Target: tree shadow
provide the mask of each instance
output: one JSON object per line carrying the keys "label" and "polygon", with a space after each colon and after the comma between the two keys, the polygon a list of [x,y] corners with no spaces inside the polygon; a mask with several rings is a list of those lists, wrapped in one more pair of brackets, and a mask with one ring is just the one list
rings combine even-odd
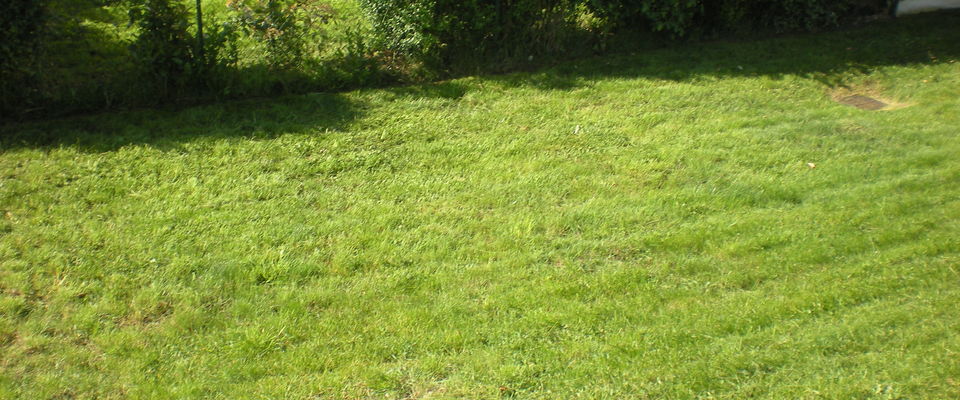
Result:
{"label": "tree shadow", "polygon": [[427,84],[414,85],[380,89],[388,93],[391,100],[406,100],[422,98],[431,98],[451,100],[457,100],[461,98],[469,92],[471,86],[463,82],[453,80]]}
{"label": "tree shadow", "polygon": [[537,72],[495,76],[488,79],[506,87],[530,87],[542,90],[572,90],[602,79],[621,78],[645,78],[680,82],[707,79],[763,76],[774,79],[781,79],[786,76],[799,76],[815,80],[829,87],[843,86],[850,76],[865,74],[884,66],[930,64],[960,60],[960,12],[953,11],[870,22],[841,30],[811,34],[800,34],[745,40],[728,40],[668,45],[633,53],[592,57],[562,64]]}
{"label": "tree shadow", "polygon": [[56,120],[27,122],[0,127],[0,152],[20,148],[49,149],[63,147],[71,147],[90,152],[104,152],[116,150],[124,146],[143,144],[165,150],[178,150],[185,143],[200,139],[239,137],[257,139],[268,139],[287,133],[297,133],[307,131],[320,133],[332,130],[342,130],[362,114],[362,105],[340,94],[318,93],[303,95],[294,95],[264,99],[251,99],[183,108],[149,109],[70,117]]}
{"label": "tree shadow", "polygon": [[[773,79],[798,76],[816,80],[829,87],[843,86],[852,76],[863,75],[884,66],[934,64],[960,60],[960,12],[946,12],[871,23],[839,31],[736,41],[721,41],[667,45],[641,52],[601,56],[571,61],[534,72],[517,73],[390,88],[376,89],[387,101],[403,101],[424,98],[459,100],[471,91],[496,86],[503,88],[530,88],[547,91],[570,91],[605,79],[642,78],[682,82],[709,79],[764,76]],[[156,109],[128,111],[0,126],[0,152],[8,149],[72,147],[91,152],[111,151],[128,145],[143,144],[162,149],[179,149],[185,143],[203,138],[271,138],[287,133],[318,132],[346,129],[352,122],[362,117],[368,105],[362,103],[363,96],[319,93],[228,102],[178,109]]]}

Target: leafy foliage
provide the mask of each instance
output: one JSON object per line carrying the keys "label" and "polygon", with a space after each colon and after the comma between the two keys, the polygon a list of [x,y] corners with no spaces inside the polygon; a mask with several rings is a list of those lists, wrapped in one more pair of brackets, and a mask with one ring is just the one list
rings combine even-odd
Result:
{"label": "leafy foliage", "polygon": [[455,0],[390,1],[361,0],[379,34],[381,45],[387,50],[399,53],[424,63],[429,67],[441,69],[458,66],[483,64],[492,60],[509,62],[526,59],[534,55],[562,51],[569,43],[573,33],[577,9],[575,0],[548,1],[544,0],[500,0],[495,2],[478,0],[459,1]]}
{"label": "leafy foliage", "polygon": [[11,105],[7,103],[12,100],[23,96],[22,92],[25,87],[23,80],[31,76],[31,68],[35,62],[37,49],[40,43],[40,35],[46,15],[45,9],[42,2],[33,0],[6,0],[0,3],[0,37],[4,38],[0,42],[0,103],[0,111],[6,111]]}
{"label": "leafy foliage", "polygon": [[307,56],[320,50],[323,44],[321,36],[322,31],[319,26],[327,23],[334,13],[333,9],[328,3],[315,0],[229,0],[227,5],[234,15],[232,22],[252,38],[265,45],[266,61],[274,68],[278,69],[299,67]]}
{"label": "leafy foliage", "polygon": [[555,1],[535,0],[464,1],[443,0],[361,0],[379,34],[383,47],[424,63],[429,67],[444,69],[463,63],[470,65],[514,60],[537,54],[562,52],[579,40],[578,32],[593,40],[602,39],[577,27],[576,19],[585,15],[599,18],[604,31],[625,30],[663,32],[675,38],[696,37],[738,32],[815,30],[838,25],[844,18],[867,9],[875,10],[886,4],[886,0],[568,0]]}
{"label": "leafy foliage", "polygon": [[40,31],[46,15],[42,2],[31,0],[6,0],[0,4],[0,35],[3,39],[0,43],[0,70],[5,72],[15,68],[14,63],[19,59],[29,54],[37,45]]}
{"label": "leafy foliage", "polygon": [[135,0],[130,12],[130,20],[139,27],[139,34],[133,47],[133,55],[141,64],[145,70],[159,85],[160,90],[165,93],[172,88],[185,86],[187,80],[197,67],[195,60],[197,56],[196,40],[189,30],[189,15],[185,3],[174,0]]}
{"label": "leafy foliage", "polygon": [[772,31],[779,32],[805,30],[810,31],[838,25],[844,18],[861,13],[877,12],[891,5],[888,0],[600,0],[586,0],[591,10],[608,19],[612,24],[622,27],[636,26],[638,22],[656,31],[665,32],[675,37],[686,37],[738,32]]}

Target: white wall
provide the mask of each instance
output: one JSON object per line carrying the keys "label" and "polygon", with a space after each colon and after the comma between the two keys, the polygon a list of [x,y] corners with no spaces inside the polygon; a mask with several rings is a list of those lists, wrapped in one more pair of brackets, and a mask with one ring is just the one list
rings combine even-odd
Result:
{"label": "white wall", "polygon": [[956,8],[960,8],[960,0],[900,0],[897,12],[898,15],[910,14],[941,9]]}

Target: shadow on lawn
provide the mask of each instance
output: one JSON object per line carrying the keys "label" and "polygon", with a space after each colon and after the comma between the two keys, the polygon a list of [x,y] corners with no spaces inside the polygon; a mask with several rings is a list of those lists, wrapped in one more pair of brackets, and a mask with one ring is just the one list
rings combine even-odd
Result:
{"label": "shadow on lawn", "polygon": [[[960,60],[960,12],[949,12],[883,21],[841,31],[744,41],[719,41],[679,45],[628,55],[623,54],[577,60],[535,72],[488,76],[476,79],[381,89],[389,100],[401,101],[422,98],[459,99],[471,91],[494,84],[506,88],[532,87],[541,90],[570,90],[607,78],[646,78],[677,81],[688,81],[711,78],[767,76],[776,79],[788,75],[801,76],[817,80],[830,87],[842,86],[846,79],[884,66],[930,64]],[[160,148],[178,148],[182,143],[204,137],[235,137],[268,138],[292,132],[339,130],[362,116],[364,107],[351,98],[338,94],[311,94],[277,98],[237,101],[178,110],[142,110],[29,123],[0,127],[0,149],[75,147],[94,152],[114,150],[128,144],[146,144]]]}
{"label": "shadow on lawn", "polygon": [[850,76],[867,73],[879,67],[897,65],[933,64],[960,60],[960,12],[955,11],[906,17],[875,22],[843,30],[814,34],[802,34],[746,41],[719,41],[685,44],[666,49],[656,49],[634,54],[590,58],[564,64],[533,73],[496,76],[488,78],[506,87],[532,87],[544,90],[568,90],[583,86],[592,81],[610,78],[646,78],[676,81],[685,81],[707,78],[747,77],[764,76],[776,79],[789,75],[814,79],[830,87],[842,86]]}
{"label": "shadow on lawn", "polygon": [[126,145],[145,144],[162,149],[178,149],[183,143],[203,138],[219,138],[242,137],[254,139],[268,139],[286,133],[314,132],[320,134],[328,130],[341,130],[361,115],[362,106],[340,94],[317,93],[265,99],[252,99],[178,109],[151,109],[72,117],[48,121],[31,122],[0,127],[0,149],[33,148],[49,149],[63,146],[80,148],[84,151],[95,152],[113,151]]}

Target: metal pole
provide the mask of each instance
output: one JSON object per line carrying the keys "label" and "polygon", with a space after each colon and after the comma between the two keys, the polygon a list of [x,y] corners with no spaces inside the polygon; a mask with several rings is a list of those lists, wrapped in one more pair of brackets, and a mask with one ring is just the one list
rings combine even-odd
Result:
{"label": "metal pole", "polygon": [[205,64],[204,49],[203,21],[202,18],[202,9],[201,0],[196,0],[196,14],[198,33],[197,32],[198,40],[198,52],[201,62]]}

